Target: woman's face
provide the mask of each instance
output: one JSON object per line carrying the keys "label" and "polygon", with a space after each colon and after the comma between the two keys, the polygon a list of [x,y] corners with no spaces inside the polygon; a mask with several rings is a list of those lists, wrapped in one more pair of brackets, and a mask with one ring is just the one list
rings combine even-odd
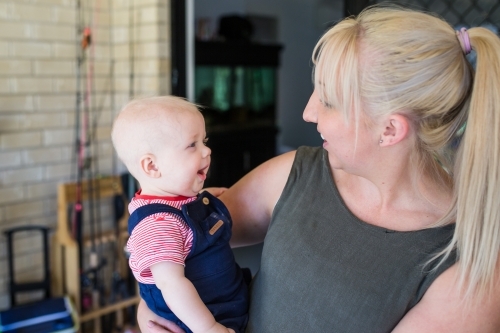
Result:
{"label": "woman's face", "polygon": [[358,119],[358,128],[356,134],[356,122],[352,114],[348,123],[342,112],[326,105],[321,100],[316,89],[311,96],[304,110],[303,117],[306,122],[317,123],[317,129],[323,140],[323,147],[328,153],[330,163],[333,169],[342,169],[350,173],[359,174],[362,167],[366,166],[374,152],[378,146],[378,139],[374,131],[369,129],[363,119]]}

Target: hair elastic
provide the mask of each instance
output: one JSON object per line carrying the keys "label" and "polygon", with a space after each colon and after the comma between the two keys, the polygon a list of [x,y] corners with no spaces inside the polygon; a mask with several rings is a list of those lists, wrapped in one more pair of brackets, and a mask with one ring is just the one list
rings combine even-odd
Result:
{"label": "hair elastic", "polygon": [[471,51],[471,46],[469,36],[466,28],[462,28],[458,31],[456,31],[457,35],[457,37],[459,40],[463,51],[465,55],[469,54]]}

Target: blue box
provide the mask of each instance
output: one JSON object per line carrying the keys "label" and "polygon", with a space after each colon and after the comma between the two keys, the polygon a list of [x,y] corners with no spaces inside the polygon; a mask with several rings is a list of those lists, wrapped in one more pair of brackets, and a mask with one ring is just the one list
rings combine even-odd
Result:
{"label": "blue box", "polygon": [[57,298],[53,298],[29,304],[14,307],[14,308],[0,312],[0,333],[76,333],[79,328],[79,323],[77,314],[68,297],[61,297]]}

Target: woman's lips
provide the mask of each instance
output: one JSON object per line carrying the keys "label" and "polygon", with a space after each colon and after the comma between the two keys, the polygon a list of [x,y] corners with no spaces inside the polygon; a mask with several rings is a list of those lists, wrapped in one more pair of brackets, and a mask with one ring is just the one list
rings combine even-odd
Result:
{"label": "woman's lips", "polygon": [[327,139],[326,141],[321,133],[320,134],[320,135],[323,140],[323,146],[324,148],[327,143]]}

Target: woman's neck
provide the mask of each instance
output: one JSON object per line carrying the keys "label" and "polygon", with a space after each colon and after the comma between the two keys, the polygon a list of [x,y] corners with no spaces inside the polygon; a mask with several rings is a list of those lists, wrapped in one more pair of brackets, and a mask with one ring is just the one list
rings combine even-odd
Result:
{"label": "woman's neck", "polygon": [[451,189],[435,181],[430,175],[423,172],[415,177],[411,165],[402,164],[398,166],[393,163],[378,169],[373,169],[362,176],[347,173],[342,170],[334,170],[333,175],[339,192],[352,213],[365,222],[393,230],[406,231],[423,229],[429,227],[441,218],[451,205],[452,196]]}

